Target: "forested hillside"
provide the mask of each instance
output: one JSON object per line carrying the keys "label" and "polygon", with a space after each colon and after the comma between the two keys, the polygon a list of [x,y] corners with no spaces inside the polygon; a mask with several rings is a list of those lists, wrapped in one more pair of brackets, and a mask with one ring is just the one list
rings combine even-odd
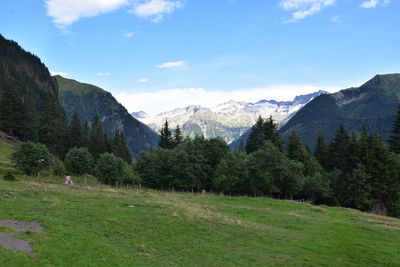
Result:
{"label": "forested hillside", "polygon": [[53,77],[59,86],[59,99],[68,117],[71,118],[74,114],[78,115],[82,123],[92,121],[94,116],[98,115],[105,131],[108,136],[112,137],[118,128],[122,130],[131,153],[137,159],[141,151],[149,151],[152,147],[157,146],[158,139],[158,135],[147,126],[131,116],[123,106],[108,92],[96,86],[79,82],[71,79],[67,79],[60,76]]}
{"label": "forested hillside", "polygon": [[0,35],[0,130],[16,136],[22,140],[29,140],[42,142],[47,145],[52,152],[61,155],[65,152],[64,136],[67,122],[64,112],[58,100],[58,89],[48,70],[38,57],[22,49],[16,42],[8,40]]}
{"label": "forested hillside", "polygon": [[390,132],[394,121],[397,108],[400,103],[400,74],[388,74],[386,75],[378,75],[358,88],[351,88],[329,95],[322,95],[317,97],[304,107],[290,120],[279,130],[282,135],[287,137],[291,131],[295,130],[303,142],[311,147],[314,146],[316,140],[319,135],[323,135],[327,141],[332,140],[336,130],[342,123],[349,132],[355,131],[360,132],[364,126],[369,133],[381,135],[385,140],[390,136]]}

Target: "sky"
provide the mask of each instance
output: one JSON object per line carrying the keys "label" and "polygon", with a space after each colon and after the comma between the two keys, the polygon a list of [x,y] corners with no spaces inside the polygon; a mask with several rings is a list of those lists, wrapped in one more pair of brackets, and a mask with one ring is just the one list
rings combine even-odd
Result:
{"label": "sky", "polygon": [[101,87],[110,92],[131,112],[142,110],[153,115],[159,112],[194,104],[210,107],[231,100],[254,102],[261,99],[290,100],[298,95],[320,90],[335,91],[362,84],[377,74],[394,73],[400,72],[400,0],[395,0],[0,0],[0,33],[6,38],[15,40],[25,49],[40,57],[52,73]]}

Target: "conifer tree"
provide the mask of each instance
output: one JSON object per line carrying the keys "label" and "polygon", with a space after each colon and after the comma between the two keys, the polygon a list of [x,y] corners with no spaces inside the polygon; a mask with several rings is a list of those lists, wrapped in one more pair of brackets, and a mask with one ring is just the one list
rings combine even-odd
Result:
{"label": "conifer tree", "polygon": [[260,115],[257,121],[252,127],[246,144],[245,149],[248,154],[260,149],[265,137],[264,128],[264,122]]}
{"label": "conifer tree", "polygon": [[160,132],[159,147],[167,149],[169,149],[173,147],[173,143],[172,134],[169,128],[168,121],[166,120]]}
{"label": "conifer tree", "polygon": [[107,146],[105,136],[100,119],[98,115],[95,115],[93,119],[93,120],[89,134],[89,148],[88,146],[89,151],[93,156],[96,161],[99,158],[100,154],[107,152]]}
{"label": "conifer tree", "polygon": [[67,152],[68,146],[67,139],[68,141],[68,125],[67,120],[65,114],[58,105],[57,99],[52,97],[47,97],[44,110],[42,113],[40,119],[40,125],[38,133],[39,137],[39,141],[44,144],[48,147],[49,151],[63,158]]}
{"label": "conifer tree", "polygon": [[132,157],[130,153],[129,149],[125,140],[123,132],[119,129],[117,129],[115,133],[114,138],[112,144],[112,150],[113,154],[123,159],[128,163],[131,163],[132,161]]}
{"label": "conifer tree", "polygon": [[86,121],[85,121],[82,127],[82,138],[81,143],[82,141],[82,147],[89,147],[90,139],[90,127],[88,122]]}
{"label": "conifer tree", "polygon": [[288,158],[302,162],[303,162],[309,157],[308,153],[295,131],[292,131],[288,139],[287,148],[287,154]]}
{"label": "conifer tree", "polygon": [[83,145],[83,136],[81,124],[79,117],[76,113],[75,113],[72,118],[69,127],[69,143],[70,141],[69,147],[71,148],[78,147],[82,147]]}
{"label": "conifer tree", "polygon": [[390,151],[391,151],[397,154],[400,154],[400,107],[399,107],[396,118],[393,125],[392,134],[389,139],[388,142]]}
{"label": "conifer tree", "polygon": [[1,93],[0,98],[0,129],[5,132],[14,136],[19,136],[20,131],[22,126],[24,126],[23,121],[22,113],[23,109],[23,105],[20,94],[14,87],[10,85],[6,85]]}
{"label": "conifer tree", "polygon": [[183,136],[179,125],[177,125],[174,133],[173,142],[174,146],[176,146],[183,142]]}
{"label": "conifer tree", "polygon": [[314,155],[317,160],[321,166],[325,169],[326,169],[327,161],[327,146],[324,142],[324,138],[323,135],[320,135],[317,140],[314,151]]}
{"label": "conifer tree", "polygon": [[347,167],[347,162],[349,157],[348,152],[349,139],[350,139],[345,129],[343,124],[342,123],[339,127],[333,140],[330,144],[328,152],[329,151],[328,155],[329,161],[327,165],[328,165],[328,170],[338,169],[342,171],[346,171]]}
{"label": "conifer tree", "polygon": [[276,123],[274,121],[271,115],[264,123],[263,125],[264,131],[264,141],[266,140],[270,140],[278,149],[282,151],[282,142],[279,135],[278,131],[278,127]]}

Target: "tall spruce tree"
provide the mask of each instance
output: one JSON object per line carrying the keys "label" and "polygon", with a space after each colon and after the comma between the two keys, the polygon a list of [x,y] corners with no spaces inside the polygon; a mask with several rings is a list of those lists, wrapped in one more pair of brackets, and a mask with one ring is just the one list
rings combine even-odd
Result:
{"label": "tall spruce tree", "polygon": [[72,118],[69,127],[69,147],[71,148],[78,147],[82,147],[83,145],[83,136],[81,123],[78,115],[75,113]]}
{"label": "tall spruce tree", "polygon": [[398,110],[396,118],[393,125],[392,134],[389,139],[388,142],[390,151],[391,151],[397,154],[400,154],[400,105]]}
{"label": "tall spruce tree", "polygon": [[328,165],[328,170],[334,170],[335,168],[340,170],[344,172],[347,170],[349,154],[348,155],[348,150],[349,140],[350,138],[347,133],[343,124],[342,123],[339,127],[333,140],[329,145],[328,154],[329,161],[327,165]]}
{"label": "tall spruce tree", "polygon": [[176,146],[183,142],[183,136],[179,125],[177,125],[175,131],[174,130],[173,145]]}
{"label": "tall spruce tree", "polygon": [[304,162],[309,156],[308,152],[305,148],[300,139],[297,135],[295,131],[292,131],[288,139],[287,146],[287,155],[289,159],[296,160],[302,162]]}
{"label": "tall spruce tree", "polygon": [[8,84],[7,84],[3,90],[0,95],[0,130],[5,132],[14,136],[19,136],[21,131],[21,127],[24,127],[22,114],[24,107],[20,95],[16,88]]}
{"label": "tall spruce tree", "polygon": [[264,125],[264,121],[260,115],[257,121],[252,127],[246,144],[245,149],[248,154],[260,149],[265,138]]}
{"label": "tall spruce tree", "polygon": [[322,167],[325,169],[326,169],[327,165],[327,145],[324,143],[324,139],[323,135],[320,135],[317,140],[314,151],[314,156]]}
{"label": "tall spruce tree", "polygon": [[114,138],[112,144],[112,150],[113,154],[123,159],[128,163],[131,163],[132,161],[132,157],[130,153],[129,149],[125,140],[123,132],[119,129],[117,129],[115,133]]}
{"label": "tall spruce tree", "polygon": [[267,140],[271,141],[273,145],[275,145],[278,149],[282,151],[283,147],[282,146],[282,142],[280,138],[277,125],[273,119],[271,115],[269,118],[265,120],[263,125],[264,131],[264,141]]}
{"label": "tall spruce tree", "polygon": [[64,157],[67,151],[68,147],[68,125],[67,120],[65,114],[58,104],[57,99],[53,97],[47,97],[46,102],[44,110],[41,114],[38,134],[39,136],[39,141],[44,144],[48,147],[49,151],[57,155],[62,158]]}
{"label": "tall spruce tree", "polygon": [[81,143],[82,141],[82,147],[89,147],[90,141],[90,127],[88,122],[86,121],[85,121],[82,127],[82,138]]}
{"label": "tall spruce tree", "polygon": [[93,120],[89,134],[89,144],[88,148],[90,153],[91,153],[95,160],[97,160],[100,156],[100,154],[107,152],[108,148],[107,147],[105,135],[100,119],[98,115],[95,115],[93,119]]}
{"label": "tall spruce tree", "polygon": [[173,148],[173,141],[172,134],[169,128],[168,121],[169,120],[166,120],[160,132],[159,147],[166,149],[170,149]]}

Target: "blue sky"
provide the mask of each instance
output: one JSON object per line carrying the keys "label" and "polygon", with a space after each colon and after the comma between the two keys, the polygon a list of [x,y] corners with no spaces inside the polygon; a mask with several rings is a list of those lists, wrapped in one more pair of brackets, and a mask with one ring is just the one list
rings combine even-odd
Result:
{"label": "blue sky", "polygon": [[152,113],[192,104],[211,106],[231,99],[249,101],[264,99],[288,100],[296,95],[320,89],[331,91],[359,85],[376,74],[400,72],[400,0],[376,0],[46,0],[2,0],[0,4],[0,33],[6,38],[15,40],[24,48],[39,56],[52,72],[63,73],[65,77],[97,85],[113,93],[130,111],[141,110]]}

